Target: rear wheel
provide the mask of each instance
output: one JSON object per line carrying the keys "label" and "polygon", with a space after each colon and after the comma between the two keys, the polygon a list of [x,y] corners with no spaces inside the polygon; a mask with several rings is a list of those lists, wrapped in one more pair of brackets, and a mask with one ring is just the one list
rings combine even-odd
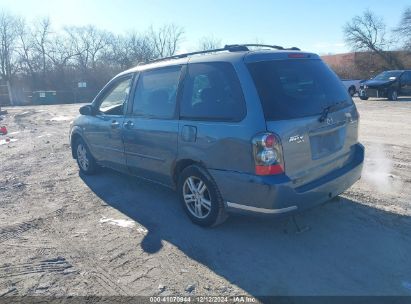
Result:
{"label": "rear wheel", "polygon": [[388,94],[388,99],[392,101],[397,101],[398,97],[398,93],[397,90],[393,89],[395,90],[390,90]]}
{"label": "rear wheel", "polygon": [[97,164],[94,158],[91,154],[86,144],[83,139],[79,138],[76,142],[75,149],[76,154],[76,158],[79,168],[81,172],[87,175],[91,175],[95,173],[97,168]]}
{"label": "rear wheel", "polygon": [[178,191],[183,207],[187,214],[194,223],[205,227],[216,226],[224,222],[227,217],[224,206],[223,200],[215,182],[209,174],[204,168],[195,165],[188,167],[181,172],[178,183]]}

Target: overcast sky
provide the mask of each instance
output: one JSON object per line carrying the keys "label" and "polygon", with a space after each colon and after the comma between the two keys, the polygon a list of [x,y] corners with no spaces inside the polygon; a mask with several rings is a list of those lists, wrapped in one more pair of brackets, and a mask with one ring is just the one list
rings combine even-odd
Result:
{"label": "overcast sky", "polygon": [[221,40],[223,44],[264,42],[268,44],[274,44],[286,46],[297,46],[307,51],[313,51],[321,54],[332,53],[338,53],[349,51],[344,44],[342,30],[343,25],[354,16],[361,13],[368,8],[384,19],[390,29],[397,25],[403,10],[411,4],[410,0],[395,0],[395,2],[386,0],[346,0],[342,1],[322,0],[288,0],[284,1],[266,0],[214,0],[175,0],[171,1],[155,0],[65,0],[0,0],[0,9],[22,16],[29,20],[33,20],[45,16],[49,16],[56,31],[66,25],[85,25],[90,24],[119,34],[134,30],[144,31],[151,25],[156,27],[166,23],[173,23],[185,29],[184,40],[180,51],[190,51],[195,50],[201,37],[206,36],[212,36]]}

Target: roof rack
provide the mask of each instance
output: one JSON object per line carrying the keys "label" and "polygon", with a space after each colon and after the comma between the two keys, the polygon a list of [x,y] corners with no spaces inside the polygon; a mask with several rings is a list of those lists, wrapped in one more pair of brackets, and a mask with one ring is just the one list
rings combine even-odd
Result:
{"label": "roof rack", "polygon": [[242,44],[242,46],[249,47],[253,47],[270,48],[280,50],[291,50],[300,51],[300,49],[296,47],[286,48],[285,48],[281,46],[274,45],[256,44]]}
{"label": "roof rack", "polygon": [[234,44],[232,45],[226,45],[222,48],[208,50],[192,52],[165,57],[148,61],[148,63],[153,63],[166,60],[175,59],[185,58],[189,56],[203,54],[219,52],[226,51],[231,52],[250,51],[249,47],[255,47],[270,48],[280,50],[291,50],[300,51],[300,49],[296,47],[289,48],[285,48],[281,46],[274,45],[254,44]]}

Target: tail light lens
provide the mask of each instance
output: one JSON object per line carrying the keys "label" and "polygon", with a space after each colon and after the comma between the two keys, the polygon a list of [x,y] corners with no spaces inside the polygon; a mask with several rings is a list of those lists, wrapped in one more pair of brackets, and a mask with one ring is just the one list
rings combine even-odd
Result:
{"label": "tail light lens", "polygon": [[255,136],[252,141],[253,147],[253,155],[255,163],[255,171],[257,175],[271,175],[280,174],[284,173],[284,164],[282,154],[282,149],[280,141],[278,136],[273,133],[263,133]]}

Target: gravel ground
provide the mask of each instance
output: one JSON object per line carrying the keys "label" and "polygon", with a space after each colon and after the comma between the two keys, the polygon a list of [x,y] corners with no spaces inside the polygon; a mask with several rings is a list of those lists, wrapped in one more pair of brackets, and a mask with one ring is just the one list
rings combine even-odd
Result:
{"label": "gravel ground", "polygon": [[366,147],[366,162],[362,179],[339,198],[297,216],[296,220],[300,231],[289,217],[274,219],[233,216],[223,225],[213,229],[205,229],[193,225],[184,214],[175,193],[169,189],[105,169],[98,175],[90,177],[80,176],[75,162],[71,157],[68,142],[69,123],[77,114],[80,105],[6,107],[9,113],[0,124],[7,125],[12,142],[4,143],[5,136],[0,136],[0,296],[31,295],[64,296],[87,295],[217,295],[221,296],[244,295],[258,296],[271,295],[411,295],[411,99],[404,98],[396,103],[383,100],[356,101],[361,117],[360,140]]}

